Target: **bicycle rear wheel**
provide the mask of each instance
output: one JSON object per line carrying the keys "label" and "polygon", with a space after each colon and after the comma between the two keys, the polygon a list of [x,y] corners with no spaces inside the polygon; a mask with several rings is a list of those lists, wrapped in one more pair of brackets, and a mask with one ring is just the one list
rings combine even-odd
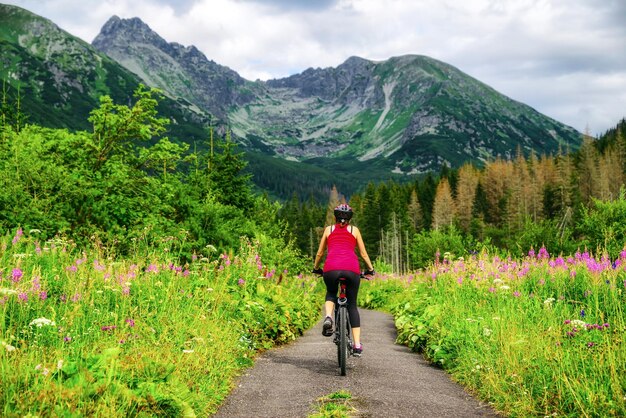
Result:
{"label": "bicycle rear wheel", "polygon": [[347,319],[347,309],[343,308],[339,308],[339,323],[337,324],[339,328],[339,339],[337,347],[338,349],[338,358],[341,376],[346,376],[346,366],[348,350]]}

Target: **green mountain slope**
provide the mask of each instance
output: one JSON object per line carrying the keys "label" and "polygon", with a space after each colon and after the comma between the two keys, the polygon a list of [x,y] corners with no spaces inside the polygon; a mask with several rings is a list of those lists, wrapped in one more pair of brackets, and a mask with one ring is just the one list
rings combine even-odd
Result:
{"label": "green mountain slope", "polygon": [[[110,58],[100,53],[87,43],[62,30],[53,23],[18,7],[0,4],[0,59],[3,64],[0,68],[0,78],[5,81],[5,88],[14,98],[19,94],[22,112],[26,114],[29,122],[45,126],[82,130],[90,128],[88,118],[90,111],[99,106],[99,96],[110,95],[117,103],[129,103],[142,80]],[[204,127],[211,115],[203,111],[190,112],[191,105],[183,99],[173,100],[165,97],[160,106],[160,112],[172,121],[168,134],[173,137],[190,141],[201,139],[206,134]]]}

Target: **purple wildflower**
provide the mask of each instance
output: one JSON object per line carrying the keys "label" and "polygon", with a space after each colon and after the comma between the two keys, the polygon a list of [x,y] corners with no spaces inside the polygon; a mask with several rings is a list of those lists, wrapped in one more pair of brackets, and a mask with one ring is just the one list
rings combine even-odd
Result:
{"label": "purple wildflower", "polygon": [[239,278],[238,283],[239,286],[243,286],[245,284],[245,280],[243,278]]}
{"label": "purple wildflower", "polygon": [[12,270],[12,281],[15,283],[19,283],[22,277],[23,277],[23,273],[21,269],[17,268],[16,268]]}

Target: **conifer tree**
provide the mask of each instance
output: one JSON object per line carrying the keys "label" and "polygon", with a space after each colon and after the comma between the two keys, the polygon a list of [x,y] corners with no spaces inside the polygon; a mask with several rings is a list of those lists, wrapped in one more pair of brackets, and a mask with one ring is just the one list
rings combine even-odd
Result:
{"label": "conifer tree", "polygon": [[410,201],[407,207],[407,213],[412,226],[416,232],[420,231],[423,227],[423,216],[421,207],[416,190],[414,187],[411,191]]}
{"label": "conifer tree", "polygon": [[433,206],[432,223],[432,229],[435,230],[451,225],[453,222],[456,212],[455,206],[449,183],[446,177],[440,180],[437,188]]}
{"label": "conifer tree", "polygon": [[472,209],[474,205],[474,200],[476,193],[476,189],[478,185],[480,173],[472,164],[465,164],[458,170],[458,178],[456,198],[457,217],[460,228],[467,233],[469,230],[472,217]]}
{"label": "conifer tree", "polygon": [[325,225],[333,225],[335,222],[334,212],[334,208],[346,200],[340,199],[339,193],[335,185],[331,189],[329,197],[329,201],[326,212]]}

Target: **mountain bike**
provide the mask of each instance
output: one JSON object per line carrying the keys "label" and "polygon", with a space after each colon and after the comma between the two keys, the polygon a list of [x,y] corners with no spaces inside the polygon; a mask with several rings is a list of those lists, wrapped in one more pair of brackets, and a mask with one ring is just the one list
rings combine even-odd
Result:
{"label": "mountain bike", "polygon": [[[348,303],[346,291],[347,283],[347,277],[339,277],[339,296],[335,304],[334,319],[335,328],[333,341],[337,346],[337,358],[341,376],[346,376],[346,366],[348,357],[354,355],[352,335],[352,328],[349,317],[348,308]],[[360,277],[369,280],[375,271],[360,272]],[[323,275],[322,269],[312,270],[313,274]]]}

